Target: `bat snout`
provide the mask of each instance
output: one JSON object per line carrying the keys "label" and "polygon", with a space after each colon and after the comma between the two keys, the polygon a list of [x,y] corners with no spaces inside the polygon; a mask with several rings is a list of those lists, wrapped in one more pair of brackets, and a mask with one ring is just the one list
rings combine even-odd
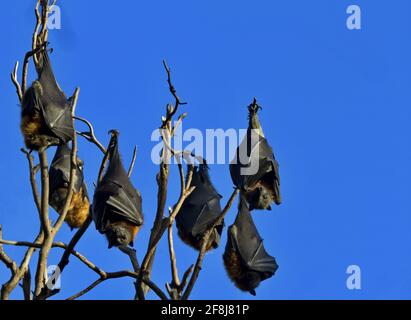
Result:
{"label": "bat snout", "polygon": [[108,240],[109,244],[109,248],[113,247],[126,246],[131,242],[131,238],[130,233],[126,229],[121,227],[117,225],[118,226],[113,226],[106,232],[106,236]]}

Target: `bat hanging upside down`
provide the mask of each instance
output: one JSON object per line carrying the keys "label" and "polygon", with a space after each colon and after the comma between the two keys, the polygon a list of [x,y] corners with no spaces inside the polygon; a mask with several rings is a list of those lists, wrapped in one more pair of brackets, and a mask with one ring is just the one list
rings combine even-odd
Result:
{"label": "bat hanging upside down", "polygon": [[[199,167],[195,167],[193,173],[191,186],[195,186],[194,190],[184,202],[180,211],[176,217],[176,223],[179,235],[183,242],[199,251],[203,243],[203,237],[209,226],[215,222],[221,212],[220,200],[222,197],[216,190],[212,184],[208,172],[208,168],[206,164],[200,164]],[[213,248],[217,248],[220,242],[220,238],[224,225],[224,221],[221,224],[215,227],[207,245],[206,250],[208,251]]]}
{"label": "bat hanging upside down", "polygon": [[250,210],[257,209],[261,210],[264,209],[271,210],[271,205],[274,201],[278,206],[281,202],[280,187],[279,165],[274,156],[273,152],[264,135],[257,113],[261,108],[254,99],[253,103],[248,107],[249,115],[249,125],[246,136],[240,145],[237,149],[236,156],[230,164],[230,173],[234,184],[241,190],[250,206]]}
{"label": "bat hanging upside down", "polygon": [[[71,149],[66,143],[57,148],[56,152],[50,167],[49,174],[50,187],[49,196],[49,204],[53,207],[60,215],[64,207],[68,193],[68,190],[70,181],[71,159]],[[83,161],[77,158],[77,167],[74,176],[74,191],[70,205],[65,218],[66,223],[73,229],[81,227],[89,215],[89,210],[90,204],[86,186],[84,182],[83,165]]]}
{"label": "bat hanging upside down", "polygon": [[111,131],[112,135],[108,149],[110,162],[101,182],[97,186],[94,195],[92,210],[93,219],[97,229],[100,233],[105,234],[109,244],[108,247],[133,246],[133,241],[143,223],[142,200],[140,193],[133,186],[123,166],[118,149],[118,137],[119,133],[116,131]]}
{"label": "bat hanging upside down", "polygon": [[275,258],[269,255],[265,250],[262,240],[254,223],[245,199],[241,196],[239,207],[239,211],[233,225],[228,228],[228,238],[223,258],[226,270],[230,278],[240,290],[249,292],[253,295],[256,295],[255,290],[261,282],[273,276],[278,268]]}
{"label": "bat hanging upside down", "polygon": [[58,145],[69,142],[74,137],[74,129],[72,123],[71,110],[71,104],[59,86],[54,75],[49,58],[46,46],[38,53],[39,59],[36,68],[38,79],[25,91],[22,101],[21,123],[20,125],[26,147],[31,150],[41,150],[53,145]]}

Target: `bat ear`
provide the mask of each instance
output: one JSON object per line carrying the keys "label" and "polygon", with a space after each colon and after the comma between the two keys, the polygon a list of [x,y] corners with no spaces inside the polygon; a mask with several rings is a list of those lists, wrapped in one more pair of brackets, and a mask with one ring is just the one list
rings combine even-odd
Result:
{"label": "bat ear", "polygon": [[134,242],[132,240],[129,245],[132,247],[134,247]]}
{"label": "bat ear", "polygon": [[253,289],[249,291],[250,294],[254,296],[256,296],[256,291]]}
{"label": "bat ear", "polygon": [[268,205],[267,210],[271,211],[272,209],[270,205],[269,207]]}

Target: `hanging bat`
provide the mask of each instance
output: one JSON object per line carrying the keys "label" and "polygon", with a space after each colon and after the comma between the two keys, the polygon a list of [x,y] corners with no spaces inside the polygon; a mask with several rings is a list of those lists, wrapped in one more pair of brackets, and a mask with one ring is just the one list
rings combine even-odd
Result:
{"label": "hanging bat", "polygon": [[38,79],[25,91],[22,101],[21,123],[20,125],[26,146],[29,150],[38,150],[46,148],[52,145],[58,145],[69,142],[74,137],[74,129],[72,123],[70,99],[68,100],[56,81],[51,65],[46,46],[38,53],[39,59],[36,68]]}
{"label": "hanging bat", "polygon": [[261,282],[273,276],[278,268],[275,258],[269,255],[266,251],[263,245],[263,241],[259,234],[247,205],[246,200],[242,197],[240,200],[239,211],[233,225],[228,228],[228,238],[223,258],[226,270],[230,278],[239,289],[243,291],[247,291],[255,296],[256,294],[255,290]]}
{"label": "hanging bat", "polygon": [[[212,184],[209,176],[207,164],[204,163],[194,168],[191,186],[195,186],[194,190],[184,202],[179,213],[176,215],[176,223],[179,235],[182,241],[200,252],[203,242],[203,237],[209,226],[215,222],[221,212],[220,200],[222,197],[216,190]],[[206,248],[207,251],[213,248],[217,248],[220,242],[220,238],[224,225],[224,221],[221,224],[215,227]]]}
{"label": "hanging bat", "polygon": [[129,245],[133,246],[133,241],[143,223],[142,200],[140,193],[133,186],[123,166],[118,149],[118,131],[111,131],[112,135],[108,149],[110,162],[106,171],[102,179],[98,184],[95,191],[92,208],[93,219],[97,230],[106,236],[110,248],[114,246],[120,247]]}
{"label": "hanging bat", "polygon": [[[71,160],[71,150],[68,144],[63,144],[57,148],[56,152],[50,167],[49,174],[49,179],[50,183],[49,188],[49,203],[60,215],[65,204],[70,182]],[[89,210],[90,204],[86,185],[84,181],[83,168],[83,161],[77,158],[77,165],[74,176],[74,192],[72,198],[65,220],[66,222],[72,229],[81,227],[89,215]]]}
{"label": "hanging bat", "polygon": [[278,206],[281,202],[280,187],[279,165],[275,158],[271,147],[268,143],[264,135],[257,113],[261,108],[254,99],[253,103],[248,107],[249,115],[249,125],[246,136],[238,148],[235,156],[233,160],[230,164],[230,173],[234,184],[241,190],[250,206],[250,210],[257,209],[264,209],[271,210],[271,205],[274,201]]}

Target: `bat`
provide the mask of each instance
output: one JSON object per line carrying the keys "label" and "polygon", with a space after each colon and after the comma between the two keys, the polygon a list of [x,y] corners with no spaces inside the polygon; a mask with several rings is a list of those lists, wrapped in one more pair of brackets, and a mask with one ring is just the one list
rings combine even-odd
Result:
{"label": "bat", "polygon": [[241,190],[250,206],[250,210],[258,209],[260,210],[264,209],[271,210],[271,205],[274,201],[278,206],[281,202],[280,187],[279,165],[275,158],[271,147],[265,137],[257,114],[260,107],[254,98],[253,103],[248,107],[249,115],[249,125],[246,136],[238,148],[235,156],[230,165],[230,173],[234,184]]}
{"label": "bat", "polygon": [[20,125],[26,147],[31,150],[40,150],[53,145],[60,145],[68,142],[73,139],[74,131],[72,121],[70,100],[68,100],[56,81],[46,47],[39,52],[38,64],[36,67],[38,78],[26,91],[23,96],[22,102],[21,121]]}
{"label": "bat", "polygon": [[122,247],[130,245],[133,246],[133,241],[143,223],[142,203],[142,199],[139,191],[134,188],[125,170],[120,157],[118,147],[118,137],[119,133],[116,131],[111,131],[111,138],[108,150],[109,154],[109,165],[101,181],[97,185],[94,195],[92,207],[92,214],[96,228],[101,234],[105,234],[108,241],[108,247]]}
{"label": "bat", "polygon": [[[58,146],[50,167],[49,174],[49,204],[60,214],[61,214],[67,198],[70,181],[71,161],[71,148],[66,144]],[[86,185],[84,181],[83,166],[83,161],[77,158],[77,165],[74,176],[74,191],[70,205],[65,218],[66,223],[73,229],[81,227],[89,215],[89,211],[90,203]]]}
{"label": "bat", "polygon": [[[208,229],[216,220],[222,211],[220,201],[222,197],[216,190],[211,182],[208,171],[208,166],[204,163],[194,167],[191,186],[195,186],[194,190],[187,198],[184,202],[179,213],[176,215],[176,223],[179,237],[187,244],[197,250],[200,251],[204,234]],[[223,222],[215,227],[206,248],[207,251],[213,248],[217,248],[220,242],[220,237],[225,223]]]}
{"label": "bat", "polygon": [[278,268],[275,258],[269,255],[266,251],[263,245],[263,241],[258,232],[253,220],[245,199],[241,197],[239,206],[239,210],[234,224],[228,228],[228,238],[225,250],[223,256],[224,264],[229,277],[240,290],[246,291],[255,296],[256,294],[255,290],[261,282],[273,276]]}

